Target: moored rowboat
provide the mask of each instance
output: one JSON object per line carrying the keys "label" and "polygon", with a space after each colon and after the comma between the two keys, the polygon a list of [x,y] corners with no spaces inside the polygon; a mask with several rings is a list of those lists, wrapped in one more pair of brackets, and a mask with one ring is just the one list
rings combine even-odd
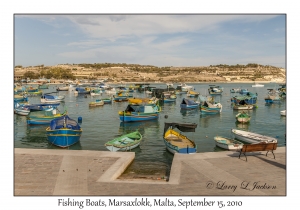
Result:
{"label": "moored rowboat", "polygon": [[138,146],[139,146],[142,139],[142,135],[138,132],[140,131],[137,131],[123,135],[105,143],[106,148],[111,151],[113,152],[118,151],[127,151],[137,147]]}
{"label": "moored rowboat", "polygon": [[236,129],[232,129],[232,133],[234,134],[235,138],[241,141],[246,142],[251,144],[262,143],[260,142],[272,143],[276,143],[277,141],[277,139],[272,137],[267,136],[255,133],[241,130]]}
{"label": "moored rowboat", "polygon": [[232,150],[234,151],[242,148],[243,147],[243,143],[236,140],[225,137],[219,136],[215,136],[214,138],[216,145],[217,146],[224,149],[228,150]]}

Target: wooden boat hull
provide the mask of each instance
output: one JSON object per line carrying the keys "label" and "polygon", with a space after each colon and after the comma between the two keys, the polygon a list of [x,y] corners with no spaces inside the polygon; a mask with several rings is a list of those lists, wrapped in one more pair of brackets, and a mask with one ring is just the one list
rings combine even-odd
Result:
{"label": "wooden boat hull", "polygon": [[217,146],[223,149],[228,150],[235,151],[241,149],[242,149],[243,145],[243,143],[236,140],[220,136],[215,136],[214,138],[216,146]]}
{"label": "wooden boat hull", "polygon": [[164,143],[168,151],[174,154],[176,153],[185,154],[193,154],[197,152],[197,147],[195,143],[191,140],[185,136],[172,129],[169,129],[164,135]]}
{"label": "wooden boat hull", "polygon": [[131,133],[123,135],[105,143],[106,148],[111,151],[113,152],[120,151],[126,151],[130,150],[139,146],[142,140],[142,135],[137,131]]}
{"label": "wooden boat hull", "polygon": [[252,144],[264,142],[269,142],[276,143],[277,141],[277,139],[272,137],[262,135],[250,132],[234,129],[232,129],[232,133],[234,134],[235,138],[244,142],[246,142]]}
{"label": "wooden boat hull", "polygon": [[233,108],[235,110],[252,110],[254,106],[252,105],[234,105]]}
{"label": "wooden boat hull", "polygon": [[50,128],[49,126],[46,130],[48,142],[59,147],[68,147],[80,141],[80,139],[82,131],[81,129],[79,130],[74,130],[65,128],[61,129],[54,130],[50,130]]}

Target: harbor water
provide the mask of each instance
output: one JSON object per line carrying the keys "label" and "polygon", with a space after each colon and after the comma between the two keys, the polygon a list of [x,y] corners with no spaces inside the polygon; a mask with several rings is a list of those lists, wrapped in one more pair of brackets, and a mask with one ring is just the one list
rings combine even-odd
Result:
{"label": "harbor water", "polygon": [[[57,94],[65,96],[65,102],[62,102],[58,108],[62,112],[66,109],[70,118],[77,120],[80,116],[82,120],[81,126],[83,130],[80,142],[65,149],[76,150],[87,150],[108,151],[104,145],[108,141],[127,133],[134,131],[138,129],[142,135],[143,139],[139,147],[131,150],[135,155],[135,159],[125,172],[123,176],[140,177],[149,175],[164,176],[168,176],[172,163],[173,155],[166,150],[163,140],[164,122],[189,123],[197,123],[196,132],[186,133],[183,134],[196,141],[198,153],[225,151],[215,146],[214,136],[218,135],[233,138],[231,131],[232,128],[240,129],[268,136],[275,137],[278,141],[278,146],[285,146],[286,142],[286,117],[280,115],[280,110],[286,110],[286,103],[285,99],[278,103],[267,105],[264,99],[269,89],[278,89],[278,85],[269,83],[262,87],[253,88],[250,83],[221,83],[213,85],[219,85],[224,88],[223,95],[215,97],[215,101],[222,103],[222,113],[214,115],[205,115],[201,114],[199,109],[189,110],[180,110],[180,104],[183,98],[187,98],[187,94],[177,95],[176,102],[162,104],[159,119],[152,121],[125,123],[121,122],[118,115],[118,111],[125,110],[129,102],[115,102],[97,107],[90,107],[88,103],[107,96],[104,92],[101,96],[80,95],[75,96],[74,91],[61,91]],[[46,131],[47,125],[27,125],[26,121],[27,117],[14,114],[14,148],[62,149],[48,143],[46,135]],[[251,120],[249,124],[244,124],[236,123],[235,115],[239,112],[233,109],[230,98],[239,94],[229,92],[233,88],[245,88],[258,95],[257,107],[252,110],[247,111],[251,116]],[[205,83],[195,84],[190,83],[196,91],[203,95],[208,95],[209,84]],[[29,104],[40,103],[40,96],[29,97]],[[44,93],[56,91],[57,85],[50,85],[49,89],[42,90]],[[134,97],[147,97],[144,92],[138,92],[134,91]],[[159,88],[166,88],[165,84],[154,83],[150,85]]]}

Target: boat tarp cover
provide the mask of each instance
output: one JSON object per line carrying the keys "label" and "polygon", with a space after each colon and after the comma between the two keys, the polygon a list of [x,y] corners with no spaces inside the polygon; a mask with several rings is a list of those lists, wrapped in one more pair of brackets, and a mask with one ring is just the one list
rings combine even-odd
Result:
{"label": "boat tarp cover", "polygon": [[191,100],[184,98],[183,99],[181,104],[193,105],[197,104],[197,103]]}
{"label": "boat tarp cover", "polygon": [[164,132],[165,134],[166,132],[169,128],[170,127],[174,129],[175,128],[176,128],[183,132],[195,132],[195,128],[197,127],[197,124],[193,123],[186,124],[174,123],[165,123]]}
{"label": "boat tarp cover", "polygon": [[68,116],[67,115],[53,120],[50,122],[50,126],[51,130],[60,129],[65,127],[73,130],[80,130],[80,126],[79,125],[76,121],[72,119]]}

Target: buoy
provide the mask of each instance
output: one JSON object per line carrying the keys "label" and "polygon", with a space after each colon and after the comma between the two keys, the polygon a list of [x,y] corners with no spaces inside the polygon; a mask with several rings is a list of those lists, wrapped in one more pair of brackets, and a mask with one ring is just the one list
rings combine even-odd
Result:
{"label": "buoy", "polygon": [[78,123],[82,123],[82,117],[78,117]]}
{"label": "buoy", "polygon": [[78,104],[75,105],[78,106]]}

